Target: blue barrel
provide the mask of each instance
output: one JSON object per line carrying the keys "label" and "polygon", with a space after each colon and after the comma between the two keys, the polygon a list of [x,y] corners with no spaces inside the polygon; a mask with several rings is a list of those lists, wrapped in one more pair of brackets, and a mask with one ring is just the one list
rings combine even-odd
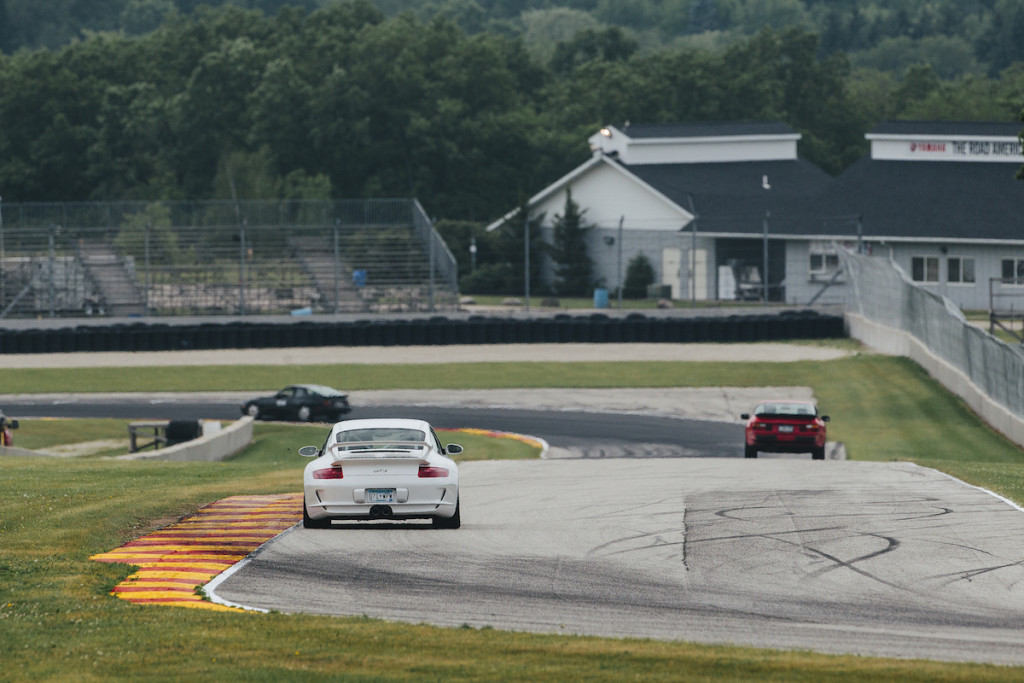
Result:
{"label": "blue barrel", "polygon": [[593,297],[593,304],[595,309],[607,309],[609,306],[609,291],[605,288],[598,288],[594,290]]}

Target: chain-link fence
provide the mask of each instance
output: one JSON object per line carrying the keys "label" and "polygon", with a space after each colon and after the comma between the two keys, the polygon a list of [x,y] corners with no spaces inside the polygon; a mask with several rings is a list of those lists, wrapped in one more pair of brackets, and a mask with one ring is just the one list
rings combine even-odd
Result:
{"label": "chain-link fence", "polygon": [[847,311],[861,315],[873,322],[908,333],[924,345],[935,356],[965,375],[980,391],[1018,417],[1024,417],[1024,353],[1017,347],[1003,342],[982,329],[968,322],[958,308],[947,299],[913,284],[907,274],[888,258],[861,255],[845,249],[840,249],[844,269],[849,279]]}
{"label": "chain-link fence", "polygon": [[0,317],[235,315],[317,312],[321,313],[444,310],[457,307],[457,271],[454,258],[416,200],[345,201],[251,201],[64,203],[11,203],[0,205]]}

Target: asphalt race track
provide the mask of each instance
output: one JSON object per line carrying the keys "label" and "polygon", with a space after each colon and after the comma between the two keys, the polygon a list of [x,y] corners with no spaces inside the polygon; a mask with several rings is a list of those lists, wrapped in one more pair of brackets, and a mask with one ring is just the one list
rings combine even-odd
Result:
{"label": "asphalt race track", "polygon": [[[372,408],[373,414],[422,415],[439,426],[488,428],[534,434],[570,454],[571,459],[463,463],[461,472],[463,525],[459,530],[433,530],[428,523],[359,523],[322,530],[293,529],[273,541],[211,589],[216,599],[256,608],[331,615],[361,615],[414,622],[574,634],[650,638],[914,658],[1024,665],[1024,510],[932,470],[905,463],[813,462],[806,456],[746,460],[740,457],[741,429],[738,424],[642,415],[393,405]],[[18,401],[17,416],[236,418],[237,401],[174,401],[157,405],[89,399]]]}
{"label": "asphalt race track", "polygon": [[[369,407],[356,406],[347,417],[415,417],[427,420],[437,427],[487,429],[542,436],[553,447],[570,451],[580,457],[668,457],[679,456],[742,457],[742,431],[741,424],[641,415],[617,416],[610,420],[607,415],[569,411],[531,410],[504,408],[475,409],[455,406],[436,407],[389,405]],[[108,398],[63,396],[58,398],[23,398],[5,408],[8,414],[22,418],[52,417],[146,419],[207,419],[234,420],[240,417],[239,401],[229,401],[219,398],[203,400],[171,398],[161,402],[149,402],[117,397]]]}
{"label": "asphalt race track", "polygon": [[801,459],[764,460],[678,458],[481,462],[464,463],[462,473],[463,527],[444,532],[421,523],[353,523],[322,531],[296,528],[271,542],[215,588],[216,598],[252,607],[289,612],[380,617],[414,622],[562,633],[656,638],[871,655],[1024,664],[1024,570],[1020,548],[1024,533],[1024,513],[993,496],[931,470],[904,463],[817,462]]}

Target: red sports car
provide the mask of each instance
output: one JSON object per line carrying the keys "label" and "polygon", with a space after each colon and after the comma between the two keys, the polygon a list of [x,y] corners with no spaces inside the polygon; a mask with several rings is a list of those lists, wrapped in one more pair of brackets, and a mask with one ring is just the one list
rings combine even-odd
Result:
{"label": "red sports car", "polygon": [[816,405],[810,401],[780,401],[761,401],[755,408],[753,415],[745,413],[740,416],[745,420],[745,458],[756,458],[759,452],[790,453],[810,452],[813,459],[824,460],[825,454],[827,415],[819,415]]}

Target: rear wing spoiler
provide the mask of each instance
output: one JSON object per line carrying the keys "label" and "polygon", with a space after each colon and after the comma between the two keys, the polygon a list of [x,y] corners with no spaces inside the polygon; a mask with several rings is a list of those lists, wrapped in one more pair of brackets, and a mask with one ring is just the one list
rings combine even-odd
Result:
{"label": "rear wing spoiler", "polygon": [[328,445],[328,450],[336,461],[356,459],[397,458],[421,459],[424,451],[429,451],[432,447],[428,441],[366,441],[364,442],[339,442]]}

